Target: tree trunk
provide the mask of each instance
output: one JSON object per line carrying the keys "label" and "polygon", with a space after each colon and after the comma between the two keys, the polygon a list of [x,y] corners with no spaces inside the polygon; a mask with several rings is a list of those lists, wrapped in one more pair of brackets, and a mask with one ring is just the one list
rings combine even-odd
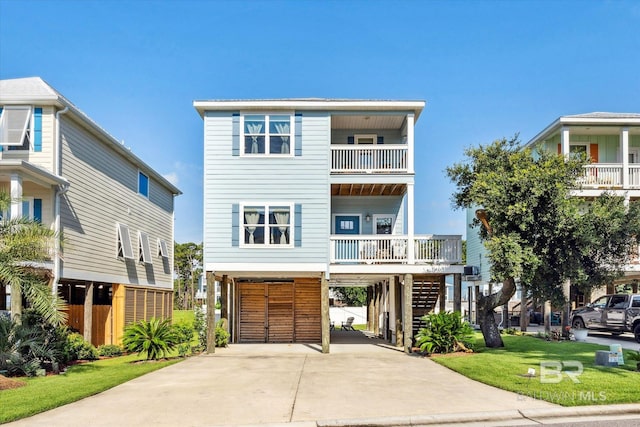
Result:
{"label": "tree trunk", "polygon": [[477,309],[478,321],[485,341],[485,345],[490,348],[504,347],[498,328],[495,322],[494,309],[507,303],[516,291],[515,281],[513,278],[509,278],[504,281],[501,290],[488,296],[478,295]]}
{"label": "tree trunk", "polygon": [[22,324],[22,290],[20,284],[11,284],[11,316],[16,324]]}

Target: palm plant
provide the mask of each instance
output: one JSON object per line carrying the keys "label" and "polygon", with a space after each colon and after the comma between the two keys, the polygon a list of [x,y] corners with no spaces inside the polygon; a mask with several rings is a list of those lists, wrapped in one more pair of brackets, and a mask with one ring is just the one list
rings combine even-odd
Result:
{"label": "palm plant", "polygon": [[[21,299],[23,294],[29,303],[49,323],[57,325],[63,323],[66,319],[66,314],[61,310],[65,308],[64,302],[57,296],[53,294],[47,285],[48,281],[47,272],[37,266],[50,258],[50,250],[53,240],[57,237],[55,231],[44,226],[38,221],[24,217],[16,218],[4,218],[0,219],[0,286],[10,286],[13,302],[13,316],[18,323],[22,312]],[[8,210],[11,204],[11,197],[4,191],[0,189],[0,212]]]}
{"label": "palm plant", "polygon": [[139,354],[146,353],[147,360],[156,360],[163,357],[177,346],[179,339],[171,323],[170,319],[161,320],[157,318],[151,318],[149,321],[141,320],[125,328],[123,343],[126,350],[132,352],[136,352]]}
{"label": "palm plant", "polygon": [[425,327],[421,328],[416,336],[416,343],[423,352],[430,353],[447,353],[462,350],[467,351],[473,337],[473,331],[470,325],[462,319],[459,312],[442,312],[428,314],[422,318],[426,325]]}

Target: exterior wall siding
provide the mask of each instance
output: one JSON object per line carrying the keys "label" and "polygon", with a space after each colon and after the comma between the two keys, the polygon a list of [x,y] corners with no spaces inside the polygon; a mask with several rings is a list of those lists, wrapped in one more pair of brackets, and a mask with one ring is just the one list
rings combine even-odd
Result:
{"label": "exterior wall siding", "polygon": [[54,193],[52,189],[44,187],[28,182],[23,182],[23,197],[27,198],[42,199],[42,224],[53,229],[54,223],[54,205],[53,201]]}
{"label": "exterior wall siding", "polygon": [[358,130],[334,129],[331,134],[331,144],[348,144],[348,137],[363,134],[375,134],[384,137],[384,144],[403,144],[403,137],[399,130],[379,129],[362,129]]}
{"label": "exterior wall siding", "polygon": [[475,266],[479,267],[479,272],[482,277],[482,283],[488,283],[490,280],[490,263],[487,255],[487,251],[482,242],[479,235],[479,229],[476,227],[472,227],[471,225],[475,217],[475,212],[476,208],[471,208],[466,210],[466,218],[467,228],[466,232],[467,256],[466,264],[470,266]]}
{"label": "exterior wall siding", "polygon": [[[265,157],[232,156],[232,116],[230,112],[206,112],[204,119],[204,255],[205,263],[239,263],[250,257],[252,262],[271,263],[318,263],[328,261],[329,213],[329,153],[330,119],[327,113],[304,112],[302,118],[302,155],[293,157]],[[293,248],[252,248],[232,247],[232,205],[245,202],[260,203],[286,202],[302,204],[302,246]],[[240,230],[240,240],[244,236]]]}
{"label": "exterior wall siding", "polygon": [[[66,116],[62,116],[62,174],[71,184],[69,190],[61,199],[61,227],[64,238],[62,277],[67,279],[96,280],[118,283],[148,285],[168,288],[172,287],[173,231],[173,198],[170,192],[149,177],[149,200],[137,193],[138,167],[133,164]],[[116,258],[117,239],[116,222],[126,224],[129,228],[135,260],[120,260]],[[149,235],[150,248],[153,265],[141,264],[137,262],[139,230]],[[165,240],[169,251],[167,260],[157,255],[157,238]]]}
{"label": "exterior wall siding", "polygon": [[[345,196],[335,196],[331,198],[331,213],[333,218],[333,215],[350,214],[362,214],[361,230],[361,234],[374,234],[373,226],[373,216],[377,214],[392,214],[396,216],[394,231],[395,234],[403,234],[403,219],[404,215],[403,208],[403,196],[382,196],[378,197],[372,196],[351,197]],[[372,218],[370,222],[365,221],[365,214],[370,214]],[[332,219],[331,229],[333,234],[335,233],[333,219]]]}

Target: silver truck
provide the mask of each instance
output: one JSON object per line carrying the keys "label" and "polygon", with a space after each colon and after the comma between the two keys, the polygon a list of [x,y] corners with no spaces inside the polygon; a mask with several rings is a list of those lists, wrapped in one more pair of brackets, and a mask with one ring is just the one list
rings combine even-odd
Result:
{"label": "silver truck", "polygon": [[573,311],[571,317],[571,323],[572,327],[577,329],[584,328],[595,330],[608,331],[615,335],[621,334],[625,332],[630,332],[634,334],[636,341],[640,343],[640,294],[615,294],[601,297],[586,306]]}

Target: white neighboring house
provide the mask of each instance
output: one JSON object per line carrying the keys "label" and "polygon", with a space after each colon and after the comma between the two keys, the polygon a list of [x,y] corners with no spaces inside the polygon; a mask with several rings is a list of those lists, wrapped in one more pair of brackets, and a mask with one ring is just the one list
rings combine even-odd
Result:
{"label": "white neighboring house", "polygon": [[[108,133],[73,104],[39,77],[4,80],[0,80],[0,186],[10,193],[14,201],[9,212],[2,213],[12,217],[25,216],[35,219],[57,231],[64,239],[64,244],[56,243],[51,260],[46,266],[52,273],[52,288],[69,303],[69,325],[80,332],[95,345],[120,343],[124,326],[136,320],[172,316],[173,226],[174,198],[182,192]],[[5,287],[0,287],[0,309],[6,308]]]}
{"label": "white neighboring house", "polygon": [[[596,197],[606,190],[624,197],[628,201],[640,201],[640,113],[618,113],[597,112],[592,113],[564,116],[560,117],[545,128],[527,143],[526,147],[537,147],[563,155],[574,153],[586,153],[592,162],[584,167],[584,174],[580,181],[581,187],[572,193],[577,197]],[[475,284],[488,288],[490,266],[483,246],[480,241],[477,230],[467,225],[467,264],[478,267],[479,280]],[[614,284],[629,284],[634,292],[638,292],[638,280],[640,280],[640,247],[635,257],[626,267],[624,277],[593,295],[587,296],[572,287],[571,300],[574,306],[579,307],[595,299],[596,295],[607,293],[614,293]],[[467,213],[467,224],[471,224],[474,217],[474,209],[469,209]],[[520,297],[516,295],[513,299],[519,301]]]}
{"label": "white neighboring house", "polygon": [[433,309],[438,299],[444,304],[444,278],[453,274],[459,291],[463,268],[461,264],[461,235],[417,235],[414,230],[414,145],[426,142],[414,140],[414,126],[425,105],[424,101],[388,101],[325,99],[273,99],[269,100],[195,100],[194,106],[204,122],[204,265],[209,279],[222,281],[222,316],[228,317],[233,342],[322,342],[323,351],[329,352],[329,286],[364,286],[369,291],[368,326],[371,331],[410,350],[411,338],[423,315]]}

